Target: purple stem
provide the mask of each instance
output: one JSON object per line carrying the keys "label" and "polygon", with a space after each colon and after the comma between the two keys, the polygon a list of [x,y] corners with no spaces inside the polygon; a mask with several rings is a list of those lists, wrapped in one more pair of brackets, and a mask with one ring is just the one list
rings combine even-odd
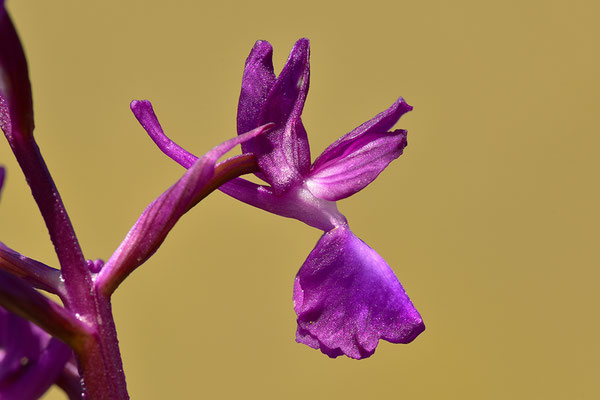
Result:
{"label": "purple stem", "polygon": [[[109,298],[98,293],[93,285],[92,276],[61,198],[33,136],[33,113],[30,84],[28,76],[26,59],[17,34],[4,6],[4,0],[0,0],[0,72],[2,76],[0,91],[0,125],[23,172],[42,215],[60,263],[62,276],[65,282],[65,293],[63,301],[67,310],[60,307],[64,315],[56,320],[57,326],[44,319],[44,302],[39,298],[40,294],[19,279],[1,270],[1,275],[6,275],[20,282],[24,293],[22,299],[15,291],[5,287],[0,288],[7,307],[22,313],[28,318],[57,334],[61,334],[61,324],[68,327],[70,318],[89,329],[81,342],[77,336],[76,343],[71,343],[77,354],[87,392],[87,399],[118,400],[128,398],[113,319],[110,309]],[[62,313],[50,306],[49,310],[55,312],[54,316]]]}
{"label": "purple stem", "polygon": [[71,310],[82,315],[87,315],[95,309],[90,292],[92,285],[91,275],[89,271],[80,246],[62,200],[35,141],[32,135],[15,135],[9,142],[14,153],[22,169],[37,204],[43,217],[60,263],[67,293],[65,301]]}
{"label": "purple stem", "polygon": [[76,352],[81,375],[83,380],[86,399],[93,400],[122,400],[129,399],[118,343],[116,330],[111,309],[110,299],[105,297],[98,289],[94,289],[93,296],[96,303],[95,314],[99,322],[95,323],[95,333],[81,350]]}
{"label": "purple stem", "polygon": [[128,399],[125,381],[113,317],[110,311],[110,300],[94,290],[92,278],[72,225],[57,189],[48,170],[37,145],[31,135],[15,135],[8,141],[23,171],[46,224],[61,266],[61,272],[65,282],[66,294],[64,301],[67,308],[88,324],[93,332],[85,342],[85,346],[76,350],[86,388],[86,397],[91,400],[115,400]]}

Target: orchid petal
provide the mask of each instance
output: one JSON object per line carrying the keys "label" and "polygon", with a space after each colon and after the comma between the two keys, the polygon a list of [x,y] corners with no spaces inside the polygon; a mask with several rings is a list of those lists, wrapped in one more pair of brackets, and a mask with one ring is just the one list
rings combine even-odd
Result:
{"label": "orchid petal", "polygon": [[263,174],[259,176],[271,184],[277,194],[289,188],[292,184],[300,182],[304,174],[308,173],[310,165],[310,151],[306,132],[301,121],[301,115],[309,86],[309,40],[300,38],[295,44],[281,73],[273,85],[258,117],[259,123],[273,122],[277,127],[262,137],[256,139],[244,150],[253,152],[257,156],[259,165]]}
{"label": "orchid petal", "polygon": [[27,136],[32,134],[34,126],[31,87],[28,76],[28,70],[26,58],[18,36],[4,5],[4,0],[0,0],[0,7],[0,123],[0,127],[4,132],[11,145],[23,135]]}
{"label": "orchid petal", "polygon": [[389,131],[405,113],[410,111],[414,108],[409,105],[400,97],[386,110],[378,114],[373,118],[354,129],[331,144],[314,162],[311,168],[311,171],[319,170],[323,164],[327,164],[330,160],[338,158],[345,148],[347,142],[351,142],[364,135],[372,133],[383,133]]}
{"label": "orchid petal", "polygon": [[330,152],[323,153],[319,166],[312,170],[305,183],[312,194],[319,198],[331,201],[336,201],[350,196],[361,190],[369,184],[395,159],[401,155],[406,144],[406,131],[401,130],[385,133],[367,133],[356,137],[352,140],[347,140],[340,143]]}
{"label": "orchid petal", "polygon": [[341,226],[323,235],[299,271],[294,284],[294,307],[298,317],[297,341],[318,349],[333,358],[343,354],[356,359],[368,357],[373,354],[380,338],[395,343],[409,343],[419,335],[424,329],[423,321],[388,264],[372,249],[354,235],[347,226]]}
{"label": "orchid petal", "polygon": [[215,164],[220,157],[237,145],[255,137],[269,129],[270,125],[266,125],[242,135],[233,138],[217,146],[196,161],[177,182],[155,200],[147,207],[128,233],[123,241],[101,270],[97,279],[97,284],[106,295],[112,293],[121,282],[136,268],[145,262],[150,256],[154,254],[178,220],[203,197],[215,189],[210,184],[215,172]]}
{"label": "orchid petal", "polygon": [[[272,60],[272,47],[267,41],[257,41],[246,60],[244,72],[242,80],[242,86],[238,104],[237,121],[237,130],[239,135],[249,131],[261,125],[259,119],[261,111],[267,99],[267,97],[275,81],[275,77]],[[253,140],[242,144],[242,149],[244,153],[254,152],[253,147]]]}

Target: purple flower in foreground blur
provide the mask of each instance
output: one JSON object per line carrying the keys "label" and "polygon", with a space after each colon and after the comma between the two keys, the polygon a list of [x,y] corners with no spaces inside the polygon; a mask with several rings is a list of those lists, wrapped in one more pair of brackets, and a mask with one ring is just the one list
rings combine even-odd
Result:
{"label": "purple flower in foreground blur", "polygon": [[[62,386],[70,383],[70,376],[78,376],[74,364],[65,364],[72,353],[69,347],[58,340],[53,338],[36,325],[9,312],[0,307],[0,399],[31,399],[40,397],[55,381]],[[75,384],[79,383],[76,379]]]}
{"label": "purple flower in foreground blur", "polygon": [[[222,191],[239,200],[272,213],[300,220],[325,232],[297,274],[294,286],[294,307],[298,317],[297,341],[318,349],[332,358],[343,354],[358,359],[371,356],[380,338],[395,343],[409,343],[424,330],[423,321],[388,264],[373,250],[352,233],[344,216],[338,211],[335,201],[351,196],[371,183],[392,161],[400,156],[406,144],[406,130],[390,130],[401,116],[412,109],[401,97],[389,108],[340,138],[326,149],[311,165],[309,145],[301,116],[309,85],[309,41],[301,38],[295,45],[280,75],[276,77],[273,70],[271,44],[258,40],[247,58],[238,109],[237,127],[240,134],[268,122],[276,124],[271,131],[242,144],[243,153],[255,153],[261,172],[256,175],[270,185],[260,185],[238,178],[220,187]],[[132,111],[162,151],[188,169],[197,158],[165,136],[148,101],[132,102]]]}

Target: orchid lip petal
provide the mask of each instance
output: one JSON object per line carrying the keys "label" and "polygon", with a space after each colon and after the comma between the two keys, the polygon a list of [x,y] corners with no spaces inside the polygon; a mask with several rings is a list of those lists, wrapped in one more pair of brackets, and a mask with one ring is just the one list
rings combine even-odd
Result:
{"label": "orchid lip petal", "polygon": [[341,226],[324,234],[299,271],[294,284],[294,307],[298,317],[297,341],[319,349],[331,357],[336,357],[342,354],[357,359],[368,357],[373,354],[380,339],[395,343],[409,343],[421,333],[425,328],[421,317],[406,294],[402,286],[387,263],[372,249],[354,235],[347,226]]}

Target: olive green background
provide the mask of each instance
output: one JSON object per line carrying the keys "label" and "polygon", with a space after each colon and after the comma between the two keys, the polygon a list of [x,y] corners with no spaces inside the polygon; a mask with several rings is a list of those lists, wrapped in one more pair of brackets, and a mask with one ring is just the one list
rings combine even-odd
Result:
{"label": "olive green background", "polygon": [[[596,399],[600,394],[597,233],[599,222],[598,155],[599,5],[592,1],[380,1],[354,2],[298,1],[206,2],[194,1],[8,1],[8,6],[28,54],[34,96],[37,140],[65,201],[87,258],[108,258],[145,206],[184,172],[156,148],[128,110],[131,99],[150,99],[169,136],[198,155],[235,134],[235,114],[244,61],[256,39],[270,40],[275,49],[275,69],[280,71],[296,38],[311,38],[311,87],[303,116],[315,157],[335,139],[389,106],[400,95],[416,108],[396,125],[409,130],[409,147],[371,186],[339,204],[354,232],[387,259],[425,320],[427,330],[410,345],[380,344],[374,356],[365,360],[331,359],[294,341],[295,321],[291,298],[294,275],[320,236],[318,231],[301,223],[267,214],[215,192],[181,220],[156,255],[118,288],[113,304],[129,391],[133,399],[380,399]],[[0,207],[0,240],[24,254],[56,266],[56,259],[39,215],[7,144],[0,145],[0,159],[8,173]],[[44,399],[62,399],[62,393],[55,389]]]}

